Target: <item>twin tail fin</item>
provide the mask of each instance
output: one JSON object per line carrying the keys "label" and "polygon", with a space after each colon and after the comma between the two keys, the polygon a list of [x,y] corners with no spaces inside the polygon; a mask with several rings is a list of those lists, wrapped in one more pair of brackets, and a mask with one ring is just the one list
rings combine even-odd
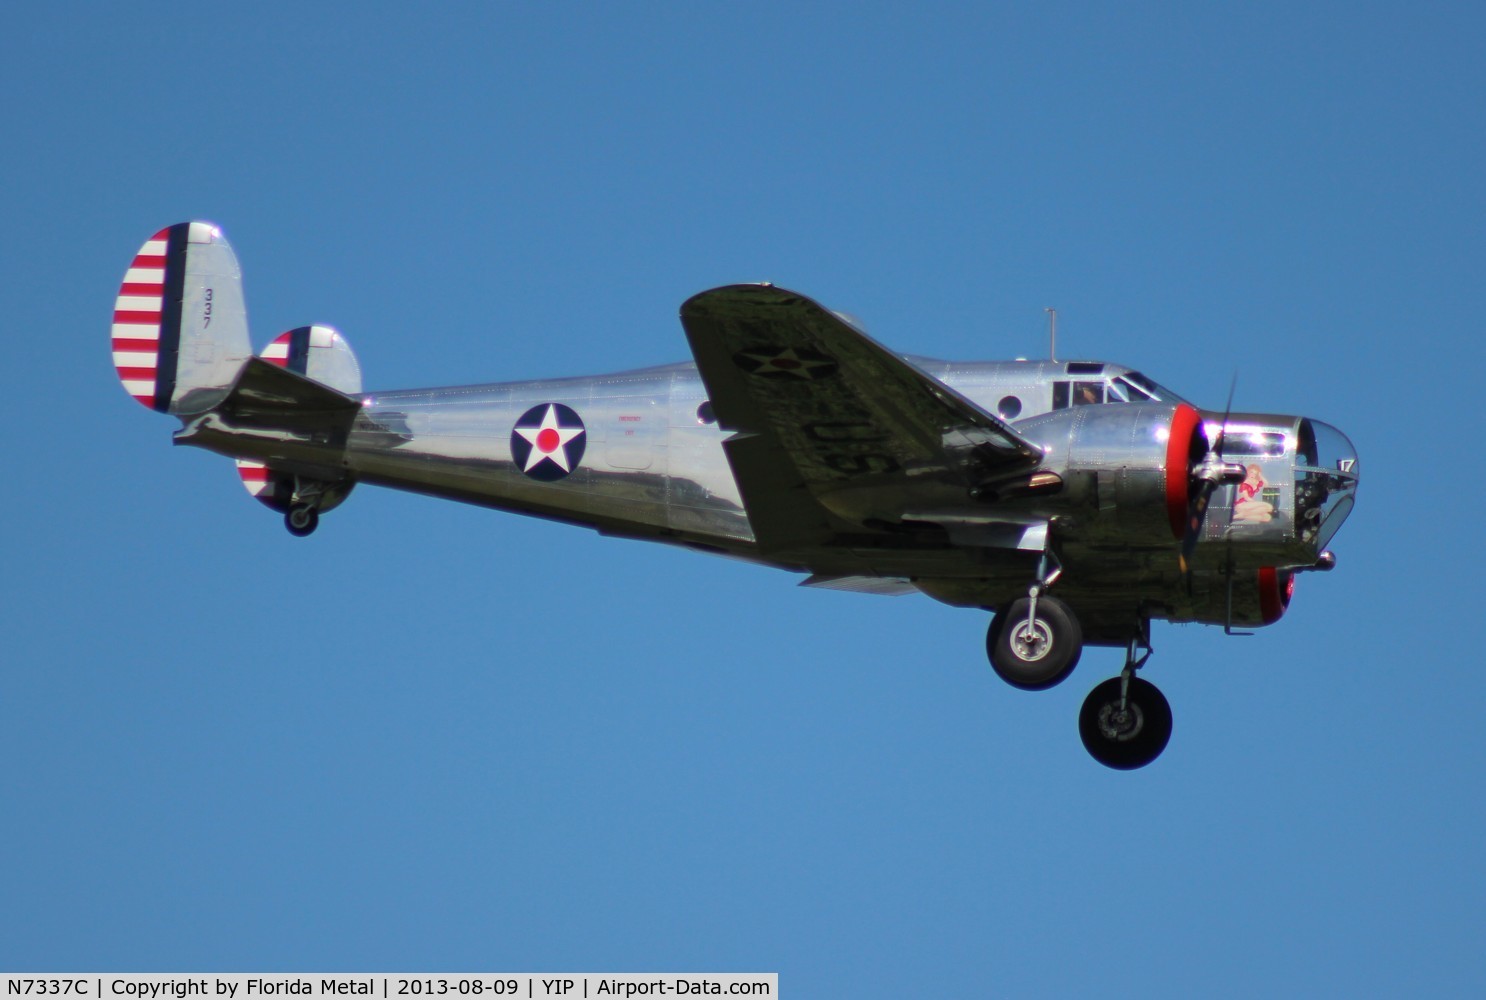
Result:
{"label": "twin tail fin", "polygon": [[159,412],[188,415],[208,410],[223,398],[251,351],[239,268],[235,253],[219,228],[207,222],[187,222],[163,228],[143,244],[127,270],[115,302],[112,330],[113,362],[125,390],[142,405]]}
{"label": "twin tail fin", "polygon": [[[275,338],[253,363],[240,269],[234,251],[217,225],[195,220],[166,227],[147,240],[130,262],[115,302],[112,329],[113,363],[126,392],[146,408],[180,417],[184,426],[176,442],[196,444],[236,457],[239,474],[249,493],[271,508],[286,513],[291,533],[308,534],[319,512],[337,506],[351,490],[354,480],[334,473],[287,471],[294,464],[288,456],[268,457],[254,436],[226,433],[224,417],[253,409],[255,394],[266,379],[287,383],[269,395],[308,399],[304,410],[275,403],[272,414],[256,413],[253,419],[281,422],[287,430],[322,419],[317,413],[329,399],[337,412],[356,405],[350,397],[363,391],[360,366],[344,337],[335,328],[319,325],[298,327]],[[293,375],[270,376],[274,369],[254,366],[274,365]]]}

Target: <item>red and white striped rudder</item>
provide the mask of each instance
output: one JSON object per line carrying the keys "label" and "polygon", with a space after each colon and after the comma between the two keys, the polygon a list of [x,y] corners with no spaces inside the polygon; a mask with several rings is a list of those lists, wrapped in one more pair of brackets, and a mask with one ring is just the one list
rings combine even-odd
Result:
{"label": "red and white striped rudder", "polygon": [[206,411],[223,397],[251,353],[240,273],[234,252],[218,228],[206,222],[188,222],[161,229],[142,246],[127,269],[115,303],[112,328],[113,365],[126,391],[143,405],[161,412],[188,414]]}

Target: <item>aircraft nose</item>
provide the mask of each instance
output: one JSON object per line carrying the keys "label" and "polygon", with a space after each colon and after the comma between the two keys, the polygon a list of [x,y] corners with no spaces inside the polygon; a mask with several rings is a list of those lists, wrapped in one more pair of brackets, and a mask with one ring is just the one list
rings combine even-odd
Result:
{"label": "aircraft nose", "polygon": [[1351,441],[1338,429],[1319,420],[1302,420],[1295,465],[1297,531],[1301,540],[1312,546],[1318,554],[1324,550],[1353,509],[1360,472],[1357,452]]}

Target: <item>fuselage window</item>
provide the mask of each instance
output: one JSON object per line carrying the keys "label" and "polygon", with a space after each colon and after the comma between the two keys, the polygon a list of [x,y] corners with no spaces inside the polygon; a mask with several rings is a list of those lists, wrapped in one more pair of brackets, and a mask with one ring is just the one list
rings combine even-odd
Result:
{"label": "fuselage window", "polygon": [[1075,406],[1101,404],[1105,402],[1105,387],[1103,382],[1065,381],[1053,382],[1053,409],[1062,409],[1071,405]]}
{"label": "fuselage window", "polygon": [[1021,399],[1014,395],[1007,395],[999,401],[997,411],[1002,418],[1008,420],[1015,420],[1023,410]]}
{"label": "fuselage window", "polygon": [[1217,435],[1216,451],[1223,456],[1253,456],[1269,458],[1283,457],[1286,453],[1287,437],[1285,432],[1248,426],[1230,425]]}

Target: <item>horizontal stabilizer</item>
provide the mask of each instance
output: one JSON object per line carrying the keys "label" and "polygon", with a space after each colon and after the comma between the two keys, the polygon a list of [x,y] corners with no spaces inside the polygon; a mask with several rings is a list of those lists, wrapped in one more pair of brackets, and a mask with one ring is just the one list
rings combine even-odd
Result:
{"label": "horizontal stabilizer", "polygon": [[287,475],[338,482],[346,479],[343,457],[350,430],[362,408],[358,399],[258,358],[249,358],[227,396],[214,408],[189,420],[174,436],[175,443],[199,446],[231,457],[253,459]]}
{"label": "horizontal stabilizer", "polygon": [[[263,360],[288,371],[302,375],[344,393],[355,394],[363,389],[360,366],[346,339],[334,328],[322,325],[302,326],[279,335],[260,355]],[[238,458],[237,465],[240,477],[249,493],[275,509],[280,509],[293,490],[293,477],[255,460]]]}
{"label": "horizontal stabilizer", "polygon": [[248,359],[232,389],[213,411],[245,426],[297,429],[307,433],[324,422],[347,423],[362,406],[359,401],[340,391],[257,357]]}

